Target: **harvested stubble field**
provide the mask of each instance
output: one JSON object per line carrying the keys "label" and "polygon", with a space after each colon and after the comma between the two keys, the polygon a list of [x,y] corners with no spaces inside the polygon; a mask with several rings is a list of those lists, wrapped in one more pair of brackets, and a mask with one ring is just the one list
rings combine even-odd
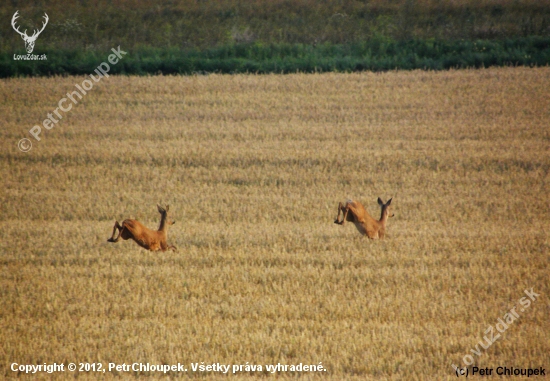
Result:
{"label": "harvested stubble field", "polygon": [[[83,77],[10,79],[0,81],[1,138],[0,253],[0,378],[64,379],[68,374],[24,376],[10,370],[11,363],[28,364],[80,362],[186,364],[188,373],[170,373],[169,377],[224,379],[266,378],[427,380],[456,378],[451,363],[461,366],[468,353],[480,367],[547,367],[550,352],[549,211],[550,68],[507,68],[482,70],[305,75],[220,75],[181,77],[111,77],[101,80],[51,131],[44,131],[29,153],[19,152],[15,144],[40,122]],[[168,204],[175,223],[169,230],[169,241],[179,252],[149,253],[130,241],[108,243],[115,219],[136,218],[149,227],[158,227],[157,203]],[[359,235],[353,225],[334,225],[338,202],[357,198],[378,218],[377,197],[393,199],[394,212],[385,241],[371,241]],[[494,326],[531,287],[540,295],[486,351],[479,344],[489,326]],[[192,372],[190,363],[262,364],[264,372],[224,375]],[[268,374],[264,364],[320,364],[327,368],[327,372]],[[113,372],[99,375],[79,373],[79,379],[135,378],[135,373]],[[481,356],[471,353],[477,344]]]}

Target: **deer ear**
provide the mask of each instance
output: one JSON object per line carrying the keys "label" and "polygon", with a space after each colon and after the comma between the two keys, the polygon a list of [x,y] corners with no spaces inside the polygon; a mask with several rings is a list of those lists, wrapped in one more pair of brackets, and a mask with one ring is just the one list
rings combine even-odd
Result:
{"label": "deer ear", "polygon": [[169,210],[169,206],[167,203],[165,210],[167,213]]}
{"label": "deer ear", "polygon": [[386,204],[386,206],[389,206],[391,204],[392,198],[390,198]]}
{"label": "deer ear", "polygon": [[163,213],[165,211],[161,206],[157,204],[157,206],[159,213]]}
{"label": "deer ear", "polygon": [[383,202],[379,197],[378,200],[377,199],[379,205],[382,206],[385,204]]}

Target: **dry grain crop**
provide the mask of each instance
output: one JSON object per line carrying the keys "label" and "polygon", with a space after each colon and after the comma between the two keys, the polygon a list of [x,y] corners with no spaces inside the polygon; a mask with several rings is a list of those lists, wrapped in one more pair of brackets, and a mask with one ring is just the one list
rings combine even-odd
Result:
{"label": "dry grain crop", "polygon": [[[341,380],[455,379],[451,363],[459,365],[486,333],[531,287],[541,295],[497,341],[474,360],[481,366],[547,367],[550,350],[549,224],[550,68],[504,68],[483,70],[305,75],[220,75],[181,77],[111,77],[100,82],[52,129],[45,132],[29,153],[18,152],[16,144],[34,124],[39,124],[81,77],[9,79],[0,81],[1,140],[0,245],[0,377],[14,377],[10,363],[34,364],[58,362],[175,363],[270,364],[323,363],[328,372],[300,374],[306,379]],[[170,229],[170,240],[179,252],[150,253],[133,244],[108,244],[114,219],[137,218],[147,226],[157,225],[156,203],[171,205],[171,216],[178,222]],[[338,202],[347,198],[359,199],[374,216],[379,210],[375,200],[392,198],[395,217],[390,220],[385,241],[373,241],[359,235],[353,227],[334,225]],[[100,379],[134,378],[134,373],[103,373]],[[171,377],[227,378],[190,371]],[[67,374],[41,374],[20,379],[65,379]],[[80,373],[79,379],[96,379],[96,374]],[[236,374],[227,379],[249,379],[249,374]],[[294,374],[280,373],[278,378],[291,378]]]}

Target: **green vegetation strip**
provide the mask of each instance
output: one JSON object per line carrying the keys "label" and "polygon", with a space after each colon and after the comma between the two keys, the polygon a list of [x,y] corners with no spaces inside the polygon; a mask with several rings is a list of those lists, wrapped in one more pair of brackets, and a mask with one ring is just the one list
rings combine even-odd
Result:
{"label": "green vegetation strip", "polygon": [[[370,70],[374,71],[423,69],[428,70],[443,70],[453,68],[475,68],[495,66],[544,66],[550,64],[550,37],[530,37],[504,40],[450,41],[427,40],[395,41],[388,39],[374,39],[364,42],[341,45],[328,43],[315,45],[297,44],[236,44],[205,49],[141,48],[130,50],[124,61],[112,67],[110,74],[146,75],[151,74],[239,73],[269,73],[324,72],[332,71],[345,72]],[[85,51],[53,50],[34,53],[47,55],[47,60],[37,61],[14,60],[14,56],[25,52],[0,53],[0,77],[90,74],[105,58],[107,52]]]}

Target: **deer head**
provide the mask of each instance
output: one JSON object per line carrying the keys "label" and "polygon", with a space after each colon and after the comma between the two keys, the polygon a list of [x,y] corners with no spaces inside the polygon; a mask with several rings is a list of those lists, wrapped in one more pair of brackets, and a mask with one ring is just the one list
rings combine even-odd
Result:
{"label": "deer head", "polygon": [[19,16],[18,15],[18,11],[12,16],[11,25],[15,31],[20,34],[25,43],[25,47],[28,53],[32,53],[34,48],[35,42],[38,37],[42,32],[46,26],[49,20],[49,16],[45,13],[44,17],[45,21],[42,27],[39,31],[35,29],[32,36],[28,36],[26,33],[27,30],[20,32],[18,27],[16,27],[16,20]]}
{"label": "deer head", "polygon": [[387,217],[394,217],[394,213],[392,211],[390,206],[392,201],[392,198],[390,198],[385,204],[379,197],[378,199],[378,204],[381,206],[382,210],[382,214],[381,218],[385,217],[384,216],[384,213],[386,213]]}

